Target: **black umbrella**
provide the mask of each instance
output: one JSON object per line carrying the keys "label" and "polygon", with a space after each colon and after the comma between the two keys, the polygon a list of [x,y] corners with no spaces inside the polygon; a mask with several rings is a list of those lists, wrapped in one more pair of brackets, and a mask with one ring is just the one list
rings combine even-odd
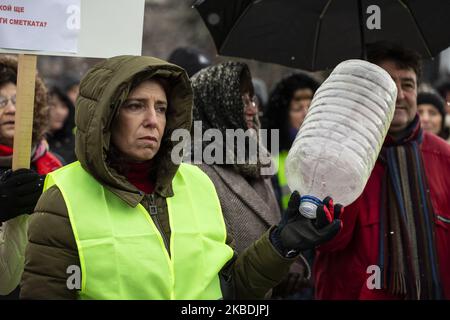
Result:
{"label": "black umbrella", "polygon": [[450,45],[450,29],[447,24],[450,17],[450,0],[198,0],[194,5],[203,19],[213,38],[219,54],[281,64],[286,66],[304,69],[313,71],[332,68],[341,61],[353,58],[364,58],[367,45],[380,41],[392,42],[417,51],[425,58],[431,58]]}

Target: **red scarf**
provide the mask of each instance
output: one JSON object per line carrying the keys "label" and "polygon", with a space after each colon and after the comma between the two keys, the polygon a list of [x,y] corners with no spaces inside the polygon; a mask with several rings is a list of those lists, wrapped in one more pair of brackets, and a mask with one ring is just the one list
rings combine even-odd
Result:
{"label": "red scarf", "polygon": [[11,147],[4,145],[0,144],[0,155],[1,157],[10,156],[13,154],[13,149]]}
{"label": "red scarf", "polygon": [[[53,171],[61,167],[62,165],[61,163],[54,155],[47,151],[44,152],[44,153],[32,162],[32,166],[35,166],[36,170],[38,174],[43,175]],[[12,157],[13,152],[13,148],[5,145],[0,144],[0,157]]]}
{"label": "red scarf", "polygon": [[127,171],[125,175],[128,181],[131,183],[137,188],[147,194],[153,193],[154,189],[154,184],[151,180],[151,176],[152,166],[148,161],[143,163],[127,163]]}

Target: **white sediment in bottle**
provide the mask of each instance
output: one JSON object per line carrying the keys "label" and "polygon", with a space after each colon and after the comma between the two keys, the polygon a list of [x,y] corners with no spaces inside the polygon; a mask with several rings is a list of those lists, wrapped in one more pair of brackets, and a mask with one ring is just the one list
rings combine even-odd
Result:
{"label": "white sediment in bottle", "polygon": [[[339,64],[316,92],[304,121],[289,152],[285,166],[287,181],[291,191],[297,190],[303,196],[312,196],[316,201],[331,196],[336,203],[340,203],[345,206],[353,202],[362,192],[366,184],[382,146],[394,114],[397,92],[396,86],[389,74],[382,68],[366,61],[360,60],[348,60]],[[315,218],[315,209],[317,204],[302,200],[300,207],[300,212],[310,218]]]}

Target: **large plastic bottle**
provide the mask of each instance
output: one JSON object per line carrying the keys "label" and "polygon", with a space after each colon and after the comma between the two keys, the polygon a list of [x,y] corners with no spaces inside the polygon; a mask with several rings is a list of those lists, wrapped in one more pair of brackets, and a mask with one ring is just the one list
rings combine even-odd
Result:
{"label": "large plastic bottle", "polygon": [[378,66],[363,60],[348,60],[339,64],[316,92],[304,121],[289,152],[285,166],[287,181],[291,191],[297,190],[302,196],[299,212],[309,218],[315,218],[316,207],[327,196],[331,196],[335,202],[345,206],[353,202],[362,192],[372,171],[393,117],[395,109],[397,90],[395,83],[387,72]]}

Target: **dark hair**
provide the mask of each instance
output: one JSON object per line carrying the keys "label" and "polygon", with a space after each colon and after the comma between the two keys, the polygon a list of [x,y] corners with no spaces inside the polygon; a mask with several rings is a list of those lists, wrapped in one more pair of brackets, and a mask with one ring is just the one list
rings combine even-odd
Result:
{"label": "dark hair", "polygon": [[194,48],[185,47],[181,47],[174,50],[169,56],[168,61],[169,62],[182,67],[187,73],[190,78],[196,73],[202,69],[207,67],[211,65],[211,61],[210,60],[205,53],[199,50]]}
{"label": "dark hair", "polygon": [[422,104],[429,104],[433,106],[441,115],[442,120],[441,121],[441,126],[438,135],[446,140],[449,136],[449,130],[450,129],[445,126],[445,119],[446,115],[444,107],[445,106],[445,102],[440,95],[434,92],[422,92],[418,94],[417,99],[417,104],[418,106]]}
{"label": "dark hair", "polygon": [[57,85],[60,90],[66,93],[76,86],[79,86],[80,82],[80,78],[75,73],[71,72],[70,73],[66,73],[58,78],[57,81]]}
{"label": "dark hair", "polygon": [[270,95],[268,105],[267,115],[265,115],[265,127],[272,129],[279,129],[280,137],[280,150],[289,150],[291,146],[292,142],[290,138],[289,113],[289,109],[290,103],[295,92],[300,89],[312,89],[313,95],[320,85],[319,82],[310,76],[304,73],[295,73],[284,78],[276,84]]}
{"label": "dark hair", "polygon": [[395,63],[398,68],[403,69],[412,69],[416,74],[418,80],[421,76],[422,70],[420,59],[420,55],[416,52],[412,50],[403,47],[399,45],[387,42],[379,42],[367,45],[367,60],[372,63],[377,64],[387,60],[391,60]]}
{"label": "dark hair", "polygon": [[3,64],[0,64],[0,86],[2,86],[8,83],[11,83],[16,84],[17,80],[17,74],[16,70],[7,65]]}
{"label": "dark hair", "polygon": [[62,128],[57,131],[52,133],[52,137],[56,139],[60,139],[64,138],[73,134],[73,129],[75,126],[75,108],[72,102],[68,96],[58,87],[54,86],[49,90],[48,94],[49,102],[51,97],[55,97],[59,99],[68,109],[69,113],[66,119]]}

